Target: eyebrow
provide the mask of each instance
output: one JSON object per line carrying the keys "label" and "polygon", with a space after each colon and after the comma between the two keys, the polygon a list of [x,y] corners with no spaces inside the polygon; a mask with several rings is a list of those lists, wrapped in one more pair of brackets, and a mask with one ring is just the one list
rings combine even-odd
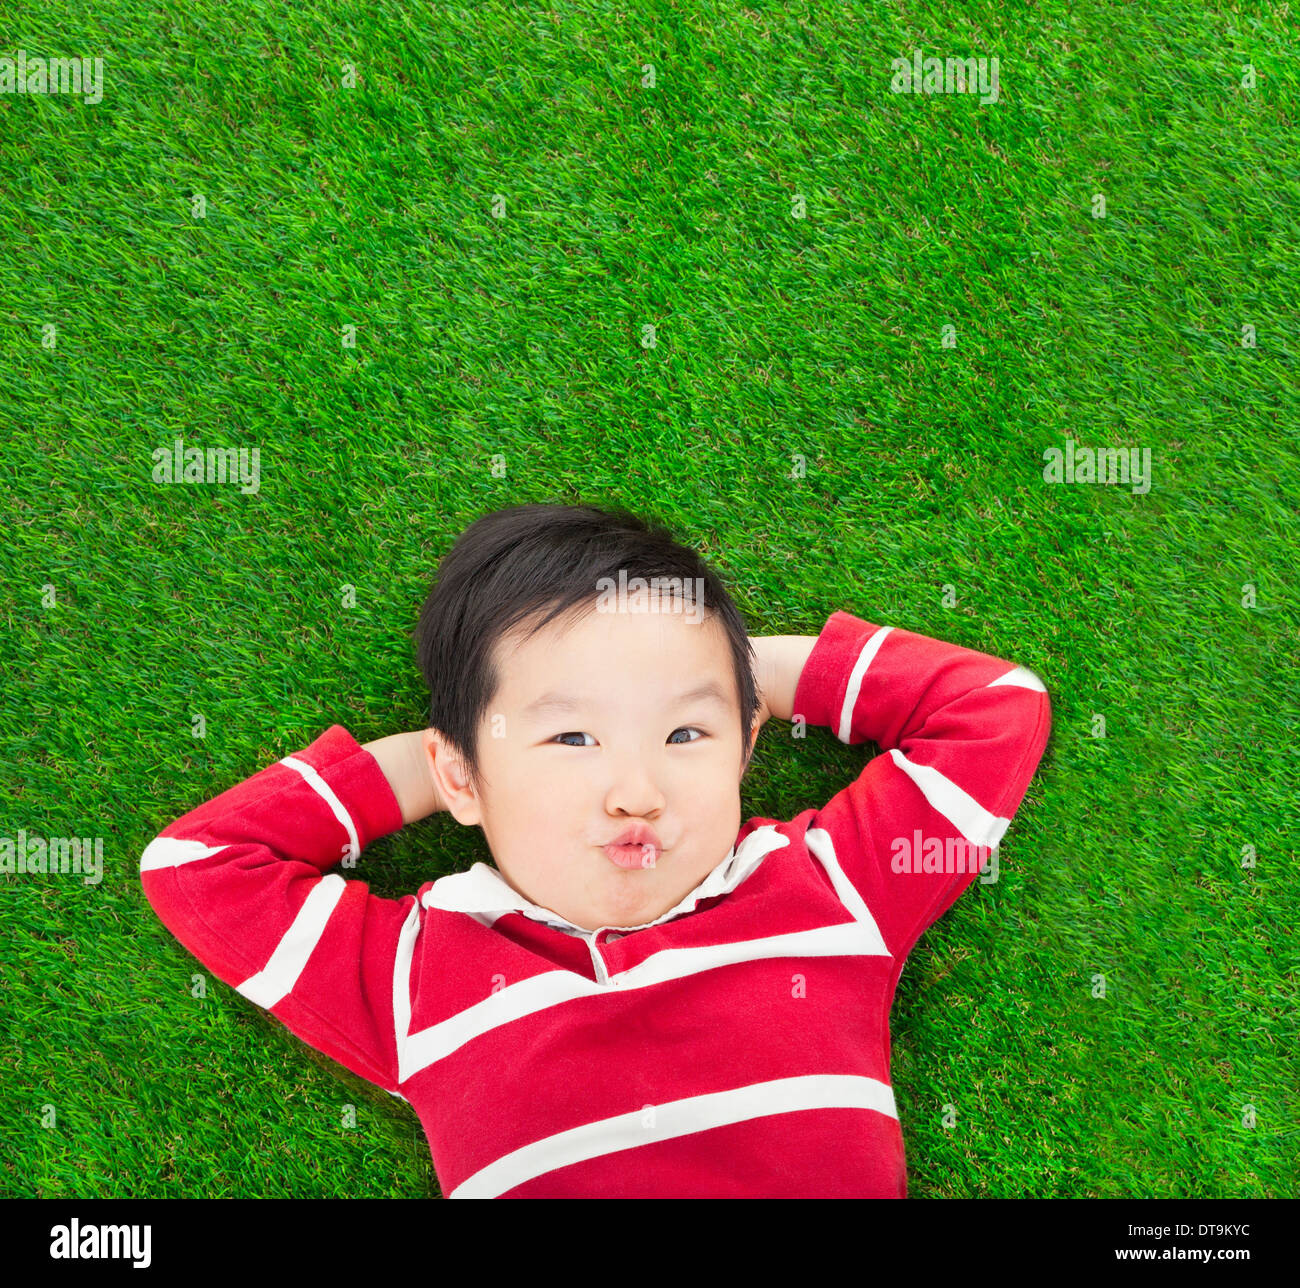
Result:
{"label": "eyebrow", "polygon": [[[524,708],[521,714],[525,716],[539,714],[545,711],[575,711],[583,709],[588,700],[576,698],[563,693],[547,692]],[[709,681],[681,694],[669,701],[677,707],[696,701],[706,701],[716,703],[725,707],[730,705],[729,696],[717,682]]]}

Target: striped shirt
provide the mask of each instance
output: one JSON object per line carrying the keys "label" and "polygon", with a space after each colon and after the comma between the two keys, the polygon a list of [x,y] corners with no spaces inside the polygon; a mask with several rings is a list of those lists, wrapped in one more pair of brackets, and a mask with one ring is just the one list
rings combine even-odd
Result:
{"label": "striped shirt", "polygon": [[902,966],[915,941],[979,875],[978,861],[997,847],[1025,793],[1049,737],[1050,701],[1041,680],[1023,667],[898,628],[876,625],[841,611],[827,619],[799,677],[793,718],[830,729],[845,744],[873,742],[883,749],[832,799],[785,822],[750,817],[727,857],[671,911],[639,928],[586,931],[521,897],[485,862],[393,900],[329,870],[403,824],[398,804],[377,762],[341,725],[170,824],[143,852],[143,892],[165,925],[211,971],[306,1042],[411,1105],[424,1127],[441,1191],[450,1197],[907,1197],[905,1151],[890,1076],[889,1011]]}

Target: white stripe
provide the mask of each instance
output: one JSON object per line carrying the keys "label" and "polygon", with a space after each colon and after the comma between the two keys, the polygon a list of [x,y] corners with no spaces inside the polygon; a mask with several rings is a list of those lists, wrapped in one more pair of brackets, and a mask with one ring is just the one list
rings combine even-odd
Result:
{"label": "white stripe", "polygon": [[459,1011],[446,1020],[405,1037],[399,1045],[399,1084],[431,1065],[453,1053],[472,1040],[503,1025],[570,1000],[602,993],[608,987],[587,980],[571,970],[552,970],[536,975],[490,994],[481,1001]]}
{"label": "white stripe", "polygon": [[278,762],[298,772],[304,779],[328,804],[335,817],[346,830],[350,846],[350,856],[354,861],[361,853],[358,836],[353,821],[339,798],[314,768],[305,762],[289,755]]}
{"label": "white stripe", "polygon": [[845,907],[879,944],[878,954],[891,956],[886,947],[877,924],[860,894],[844,873],[836,855],[832,839],[828,832],[820,828],[809,828],[805,834],[805,843],[809,851],[820,862],[827,873],[838,896]]}
{"label": "white stripe", "polygon": [[568,970],[547,971],[501,989],[452,1016],[399,1042],[399,1083],[452,1054],[472,1040],[508,1023],[575,999],[647,987],[741,962],[777,957],[890,956],[874,923],[853,921],[815,929],[731,943],[663,950],[636,966],[611,977],[608,983],[597,983]]}
{"label": "white stripe", "polygon": [[987,687],[993,687],[1001,685],[1015,686],[1046,693],[1045,685],[1035,673],[1024,667],[1018,666],[1001,677],[991,682]]}
{"label": "white stripe", "polygon": [[857,922],[844,923],[736,942],[665,950],[654,954],[638,965],[611,977],[610,984],[622,990],[649,986],[737,963],[777,957],[868,956],[889,955],[879,937]]}
{"label": "white stripe", "polygon": [[888,752],[896,765],[912,779],[931,806],[946,818],[972,844],[994,848],[999,844],[1011,820],[994,815],[934,767],[913,763],[896,748]]}
{"label": "white stripe", "polygon": [[[898,1119],[891,1086],[870,1077],[846,1075],[810,1075],[776,1080],[650,1106],[558,1133],[501,1157],[462,1182],[448,1198],[493,1198],[550,1171],[606,1155],[761,1117],[812,1109],[847,1108],[871,1110]],[[646,1108],[653,1110],[647,1126]],[[627,1165],[635,1167],[635,1159],[627,1159]]]}
{"label": "white stripe", "polygon": [[330,917],[343,894],[347,883],[339,875],[331,874],[318,880],[305,900],[293,922],[263,969],[238,985],[236,991],[259,1006],[269,1009],[285,997],[293,988],[322,935]]}
{"label": "white stripe", "polygon": [[894,628],[890,626],[885,626],[878,629],[865,644],[856,661],[850,676],[841,713],[837,735],[840,741],[848,743],[851,735],[853,716],[863,680],[871,662],[875,657],[885,639]]}
{"label": "white stripe", "polygon": [[208,846],[201,841],[158,836],[147,846],[141,857],[140,868],[141,872],[182,865],[217,854],[228,847],[224,845]]}
{"label": "white stripe", "polygon": [[411,1008],[411,977],[414,952],[420,929],[420,902],[415,900],[399,935],[394,967],[393,984],[393,1006],[396,1048],[398,1061],[398,1084],[404,1081],[406,1076],[403,1068],[405,1061],[405,1049],[410,1030]]}

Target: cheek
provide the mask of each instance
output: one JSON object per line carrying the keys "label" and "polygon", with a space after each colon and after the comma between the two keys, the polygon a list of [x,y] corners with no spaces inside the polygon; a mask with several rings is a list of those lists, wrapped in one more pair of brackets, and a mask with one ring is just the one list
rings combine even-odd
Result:
{"label": "cheek", "polygon": [[591,786],[573,765],[566,766],[547,756],[537,756],[514,763],[502,782],[508,785],[502,797],[510,814],[534,827],[544,825],[554,831],[582,807],[590,807]]}
{"label": "cheek", "polygon": [[708,765],[699,764],[680,776],[671,789],[671,805],[681,812],[690,814],[698,818],[725,816],[729,805],[738,803],[740,784],[740,766],[729,754],[710,761]]}

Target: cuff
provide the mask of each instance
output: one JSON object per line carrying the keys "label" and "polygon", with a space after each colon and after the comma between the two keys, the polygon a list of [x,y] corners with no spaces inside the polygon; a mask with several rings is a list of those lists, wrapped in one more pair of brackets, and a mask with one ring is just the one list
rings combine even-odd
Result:
{"label": "cuff", "polygon": [[296,757],[307,762],[319,773],[350,815],[362,850],[378,839],[400,829],[403,825],[401,810],[394,793],[376,759],[340,724],[327,729]]}
{"label": "cuff", "polygon": [[838,730],[851,672],[864,643],[880,627],[843,611],[836,611],[827,619],[806,661],[795,690],[792,713],[796,717],[801,715],[809,724]]}

